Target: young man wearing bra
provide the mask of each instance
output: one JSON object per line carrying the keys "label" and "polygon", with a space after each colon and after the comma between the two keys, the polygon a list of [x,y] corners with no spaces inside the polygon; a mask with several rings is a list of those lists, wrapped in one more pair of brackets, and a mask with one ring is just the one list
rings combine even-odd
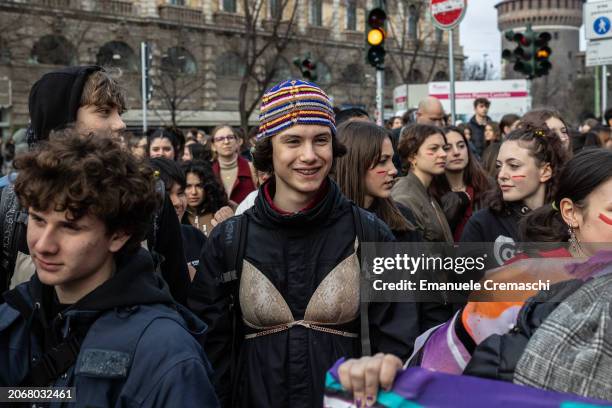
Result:
{"label": "young man wearing bra", "polygon": [[367,313],[372,352],[409,353],[417,333],[409,327],[411,304],[371,304],[361,309],[359,296],[360,270],[357,252],[359,231],[356,222],[357,218],[371,241],[393,241],[393,236],[387,226],[373,215],[361,210],[354,211],[355,205],[343,196],[329,176],[335,158],[346,152],[337,139],[334,115],[330,101],[324,91],[314,84],[298,80],[287,80],[267,91],[262,100],[259,129],[253,163],[258,170],[274,174],[260,189],[255,205],[240,216],[231,218],[218,226],[210,235],[191,289],[188,304],[209,326],[204,345],[215,371],[214,383],[223,406],[254,407],[321,407],[326,370],[339,358],[362,355],[363,342],[360,321]]}

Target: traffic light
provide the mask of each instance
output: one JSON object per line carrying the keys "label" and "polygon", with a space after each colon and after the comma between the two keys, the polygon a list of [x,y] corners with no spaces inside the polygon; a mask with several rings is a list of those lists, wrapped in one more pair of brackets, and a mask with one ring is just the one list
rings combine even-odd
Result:
{"label": "traffic light", "polygon": [[316,81],[318,77],[317,73],[317,69],[316,62],[311,58],[310,53],[307,53],[305,57],[303,58],[298,57],[294,58],[293,62],[295,66],[299,69],[301,73],[303,78],[310,81]]}
{"label": "traffic light", "polygon": [[552,67],[552,65],[548,59],[552,52],[548,46],[551,36],[548,32],[537,33],[532,30],[529,24],[524,33],[516,33],[511,30],[505,32],[505,38],[509,41],[518,44],[514,50],[504,49],[502,53],[502,58],[510,62],[514,63],[513,69],[531,79],[538,77],[547,75]]}
{"label": "traffic light", "polygon": [[552,65],[549,60],[549,58],[552,53],[552,51],[548,44],[552,37],[549,32],[541,32],[535,41],[535,77],[547,75],[552,67]]}
{"label": "traffic light", "polygon": [[152,72],[153,54],[151,45],[144,41],[141,45],[142,59],[141,57],[142,73],[143,78],[141,86],[143,87],[142,93],[147,103],[152,99],[154,84],[152,77]]}
{"label": "traffic light", "polygon": [[383,8],[378,7],[371,10],[368,15],[367,22],[368,28],[366,40],[369,47],[367,54],[367,62],[378,69],[383,69],[385,55],[384,42],[386,36],[385,29],[385,24],[387,17],[386,13]]}

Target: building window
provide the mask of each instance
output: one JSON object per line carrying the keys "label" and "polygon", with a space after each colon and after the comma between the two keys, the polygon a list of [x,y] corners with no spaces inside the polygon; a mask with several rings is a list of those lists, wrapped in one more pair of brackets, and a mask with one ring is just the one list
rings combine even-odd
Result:
{"label": "building window", "polygon": [[322,0],[311,0],[311,8],[310,12],[311,20],[311,25],[318,26],[322,26]]}
{"label": "building window", "polygon": [[292,78],[291,68],[289,64],[283,57],[279,57],[276,61],[274,68],[275,68],[275,74],[273,78],[274,82],[280,82]]}
{"label": "building window", "polygon": [[558,32],[554,32],[553,35],[553,39],[556,40],[559,38],[559,34]]}
{"label": "building window", "polygon": [[414,69],[410,71],[409,76],[408,78],[410,83],[422,83],[423,81],[423,75],[420,70],[416,69]]}
{"label": "building window", "polygon": [[179,6],[185,6],[185,0],[169,0],[169,4]]}
{"label": "building window", "polygon": [[130,46],[124,42],[112,41],[103,45],[99,50],[96,56],[97,64],[101,66],[113,67],[120,68],[127,71],[137,71],[139,68],[139,62],[134,52]]}
{"label": "building window", "polygon": [[223,6],[223,11],[227,12],[236,13],[236,0],[223,0],[222,4]]}
{"label": "building window", "polygon": [[332,81],[332,76],[330,68],[324,63],[318,60],[317,65],[317,70],[316,70],[318,78],[316,82],[320,84],[330,84]]}
{"label": "building window", "polygon": [[443,71],[437,71],[435,75],[433,80],[436,82],[439,82],[448,81],[449,78],[448,77],[447,73]]}
{"label": "building window", "polygon": [[270,0],[270,17],[274,20],[280,20],[282,16],[282,12],[283,10],[282,1],[284,0]]}
{"label": "building window", "polygon": [[351,63],[346,66],[342,72],[342,80],[347,83],[354,84],[362,84],[364,79],[364,72],[361,64]]}
{"label": "building window", "polygon": [[435,41],[438,42],[438,43],[443,41],[443,30],[436,28],[435,31]]}
{"label": "building window", "polygon": [[389,87],[395,86],[396,82],[396,80],[394,72],[390,67],[386,67],[384,70],[384,86]]}
{"label": "building window", "polygon": [[195,59],[191,53],[184,48],[180,47],[172,47],[167,50],[166,54],[162,56],[161,67],[162,71],[167,74],[173,74],[194,75],[197,71],[197,64]]}
{"label": "building window", "polygon": [[346,16],[347,20],[346,25],[347,30],[357,31],[357,0],[347,0],[346,7]]}
{"label": "building window", "polygon": [[47,35],[40,38],[34,45],[31,52],[31,62],[43,64],[62,65],[77,65],[77,60],[76,51],[74,47],[65,37],[58,35]]}
{"label": "building window", "polygon": [[10,49],[6,43],[1,38],[0,41],[0,64],[5,64],[10,62],[11,60],[11,54]]}
{"label": "building window", "polygon": [[408,31],[407,29],[409,39],[416,40],[417,38],[417,30],[418,20],[419,14],[418,16],[418,11],[415,5],[410,5],[408,8],[408,17],[407,21],[408,25]]}
{"label": "building window", "polygon": [[228,78],[241,78],[244,74],[245,70],[245,66],[241,58],[237,53],[231,52],[226,52],[220,56],[218,60],[217,69],[216,73],[217,77]]}

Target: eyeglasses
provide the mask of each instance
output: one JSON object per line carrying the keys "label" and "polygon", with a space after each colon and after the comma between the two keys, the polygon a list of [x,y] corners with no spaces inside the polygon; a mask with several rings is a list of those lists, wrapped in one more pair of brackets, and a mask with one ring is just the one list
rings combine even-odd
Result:
{"label": "eyeglasses", "polygon": [[235,140],[235,136],[219,136],[221,137],[216,137],[213,139],[215,143],[222,143],[227,141],[228,142]]}

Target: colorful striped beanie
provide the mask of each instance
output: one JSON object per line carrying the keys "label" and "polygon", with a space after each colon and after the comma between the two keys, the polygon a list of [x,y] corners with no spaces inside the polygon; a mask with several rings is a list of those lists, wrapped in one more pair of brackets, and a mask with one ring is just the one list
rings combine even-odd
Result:
{"label": "colorful striped beanie", "polygon": [[322,89],[313,83],[295,79],[284,81],[270,89],[263,95],[260,109],[259,122],[259,130],[256,137],[257,141],[273,136],[292,126],[299,124],[328,126],[335,136],[336,131],[334,114],[330,99]]}

